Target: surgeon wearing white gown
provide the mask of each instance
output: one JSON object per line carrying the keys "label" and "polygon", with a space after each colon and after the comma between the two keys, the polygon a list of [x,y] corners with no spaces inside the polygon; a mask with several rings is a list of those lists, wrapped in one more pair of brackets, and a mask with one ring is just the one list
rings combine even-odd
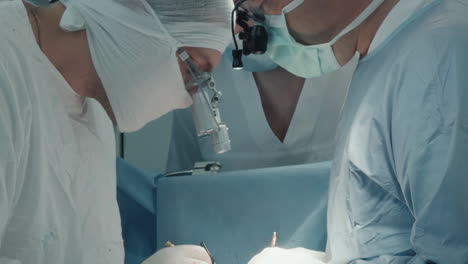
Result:
{"label": "surgeon wearing white gown", "polygon": [[331,0],[327,1],[251,0],[249,9],[270,14],[267,28],[270,32],[269,54],[273,60],[295,74],[306,76],[317,76],[335,71],[358,53],[360,60],[352,80],[337,129],[337,146],[331,176],[327,219],[328,244],[325,258],[316,258],[314,252],[302,249],[267,248],[252,259],[249,264],[350,263],[355,264],[412,263],[468,263],[468,161],[468,1],[464,0]]}
{"label": "surgeon wearing white gown", "polygon": [[342,69],[327,76],[307,79],[292,74],[277,65],[265,55],[252,55],[243,57],[244,70],[238,71],[232,69],[232,46],[225,53],[213,74],[217,87],[223,94],[219,107],[223,121],[228,125],[231,142],[231,151],[220,154],[215,153],[209,137],[197,138],[195,129],[191,109],[182,109],[174,112],[172,135],[167,164],[167,171],[173,171],[191,169],[196,161],[221,161],[223,171],[281,166],[326,161],[332,158],[335,146],[334,138],[340,110],[343,105],[352,74],[358,62],[358,57],[351,61]]}
{"label": "surgeon wearing white gown", "polygon": [[[186,69],[177,62],[176,49],[180,47],[185,49],[202,70],[210,71],[218,62],[221,53],[229,43],[229,13],[232,9],[232,2],[221,0],[125,0],[83,0],[63,1],[47,7],[39,7],[17,0],[0,0],[0,264],[124,264],[124,254],[116,195],[115,150],[113,118],[121,131],[134,131],[167,112],[177,108],[189,107],[192,99],[185,89]],[[180,263],[207,255],[201,247],[191,247],[191,251],[185,255],[176,257],[175,262]]]}

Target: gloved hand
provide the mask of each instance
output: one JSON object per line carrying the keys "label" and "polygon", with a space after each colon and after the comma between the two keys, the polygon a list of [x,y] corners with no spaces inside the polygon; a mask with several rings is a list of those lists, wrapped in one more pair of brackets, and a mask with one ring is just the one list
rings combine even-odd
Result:
{"label": "gloved hand", "polygon": [[205,249],[199,246],[191,245],[181,245],[179,246],[169,247],[162,249],[158,251],[152,256],[148,259],[141,264],[212,264],[209,256]]}
{"label": "gloved hand", "polygon": [[248,264],[325,264],[325,256],[324,252],[320,252],[301,248],[286,249],[275,247],[270,247],[265,249],[250,260]]}

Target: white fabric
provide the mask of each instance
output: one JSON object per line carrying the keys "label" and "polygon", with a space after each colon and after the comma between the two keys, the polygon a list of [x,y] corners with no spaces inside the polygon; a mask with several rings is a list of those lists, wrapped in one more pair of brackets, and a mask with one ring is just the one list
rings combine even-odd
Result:
{"label": "white fabric", "polygon": [[264,250],[252,258],[247,264],[283,264],[287,263],[300,264],[325,264],[325,256],[324,252],[322,252],[300,248],[285,249],[276,247],[271,247],[263,249]]}
{"label": "white fabric", "polygon": [[173,171],[192,168],[195,161],[210,160],[222,161],[223,170],[230,170],[269,167],[308,163],[322,161],[331,159],[334,148],[334,136],[340,110],[344,101],[348,85],[357,62],[357,57],[341,70],[325,77],[310,79],[306,80],[288,131],[283,144],[273,133],[265,117],[259,93],[252,73],[245,71],[234,71],[231,66],[230,54],[225,54],[213,75],[217,83],[217,87],[223,92],[223,98],[219,105],[222,117],[229,127],[232,147],[231,151],[220,155],[213,152],[209,138],[196,138],[190,109],[179,110],[174,113],[174,119],[171,142],[167,166],[167,171]]}
{"label": "white fabric", "polygon": [[174,109],[188,107],[191,103],[191,99],[185,88],[175,54],[176,49],[181,44],[169,35],[149,5],[143,0],[131,0],[124,2],[116,0],[103,0],[99,1],[87,0],[67,0],[62,2],[67,6],[60,24],[63,29],[71,31],[86,29],[93,63],[111,104],[119,129],[123,132],[130,132],[138,130],[151,121]]}
{"label": "white fabric", "polygon": [[160,250],[153,255],[141,264],[213,264],[206,250],[200,246],[188,245],[179,245],[181,246],[176,246],[164,248]]}
{"label": "white fabric", "polygon": [[146,0],[155,11],[158,17],[171,36],[178,40],[183,46],[200,47],[204,47],[216,49],[222,53],[232,38],[231,34],[230,15],[234,5],[232,0]]}
{"label": "white fabric", "polygon": [[112,124],[103,108],[95,101],[77,96],[55,68],[38,48],[23,4],[20,0],[8,1],[0,1],[0,95],[0,264],[123,264],[123,247],[119,214],[116,199],[115,156],[115,144]]}
{"label": "white fabric", "polygon": [[[156,11],[144,0],[62,0],[66,8],[60,24],[63,29],[71,31],[86,29],[93,62],[97,72],[103,84],[110,102],[120,130],[124,132],[131,132],[139,129],[149,122],[174,109],[188,107],[192,102],[183,82],[176,56],[176,49],[182,46],[189,46],[211,48],[223,52],[229,41],[229,34],[228,17],[210,16],[216,10],[223,15],[230,7],[228,0],[196,1],[191,0],[151,1]],[[180,22],[163,25],[158,16],[164,17],[167,21],[171,13],[168,8],[177,8],[181,15]],[[205,13],[201,13],[204,7],[208,8]],[[193,21],[193,17],[199,18],[199,21]]]}

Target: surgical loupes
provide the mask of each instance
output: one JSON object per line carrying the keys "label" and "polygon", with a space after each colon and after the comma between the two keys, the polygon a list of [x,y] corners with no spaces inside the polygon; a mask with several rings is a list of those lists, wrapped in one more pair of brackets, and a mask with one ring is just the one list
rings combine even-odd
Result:
{"label": "surgical loupes", "polygon": [[219,110],[219,104],[222,94],[219,90],[216,89],[216,84],[210,72],[202,72],[194,63],[186,52],[182,49],[178,49],[177,53],[179,57],[187,66],[192,77],[192,81],[188,84],[188,88],[194,86],[198,88],[197,92],[192,96],[193,103],[192,107],[193,117],[197,135],[202,137],[211,135],[211,140],[214,152],[219,153],[223,153],[229,151],[231,147],[228,131],[229,130],[226,124],[222,122]]}

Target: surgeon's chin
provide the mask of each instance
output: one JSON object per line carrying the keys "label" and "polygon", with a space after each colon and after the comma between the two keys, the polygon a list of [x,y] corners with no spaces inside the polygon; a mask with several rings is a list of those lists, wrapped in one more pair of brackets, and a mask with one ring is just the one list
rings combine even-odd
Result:
{"label": "surgeon's chin", "polygon": [[110,119],[114,125],[117,125],[117,121],[116,120],[115,115],[112,110],[110,106],[107,108],[108,107],[104,107],[104,108]]}
{"label": "surgeon's chin", "polygon": [[104,109],[106,112],[108,116],[114,125],[117,125],[117,122],[109,100],[106,92],[102,84],[97,87],[96,88],[96,92],[91,97],[98,101]]}
{"label": "surgeon's chin", "polygon": [[221,58],[221,54],[218,50],[209,48],[191,47],[182,47],[189,55],[195,63],[200,69],[200,70],[210,72],[219,64]]}
{"label": "surgeon's chin", "polygon": [[116,120],[115,115],[111,107],[109,102],[108,101],[108,105],[103,105],[102,103],[100,104],[104,106],[103,107],[107,114],[110,119],[114,125],[117,125],[117,121]]}

